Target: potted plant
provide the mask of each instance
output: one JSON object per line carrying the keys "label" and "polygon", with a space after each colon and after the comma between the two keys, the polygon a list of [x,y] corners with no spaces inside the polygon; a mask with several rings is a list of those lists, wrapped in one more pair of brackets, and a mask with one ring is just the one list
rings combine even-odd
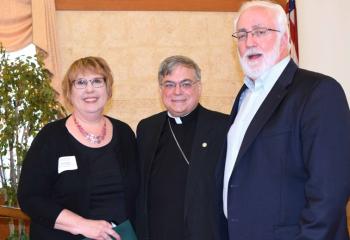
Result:
{"label": "potted plant", "polygon": [[[46,123],[65,116],[65,111],[62,105],[56,99],[57,94],[50,85],[50,74],[45,68],[41,56],[29,57],[19,57],[11,60],[5,50],[0,43],[0,141],[0,181],[3,195],[4,193],[5,204],[9,206],[18,207],[16,195],[22,162],[33,138]],[[10,228],[13,234],[19,234],[14,231],[13,222]]]}

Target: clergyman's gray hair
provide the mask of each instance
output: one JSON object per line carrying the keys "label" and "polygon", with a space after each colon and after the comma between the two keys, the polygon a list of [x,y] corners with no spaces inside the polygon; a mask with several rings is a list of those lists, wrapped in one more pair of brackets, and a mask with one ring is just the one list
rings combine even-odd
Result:
{"label": "clergyman's gray hair", "polygon": [[174,55],[176,56],[171,56],[163,60],[160,65],[158,73],[158,80],[160,85],[162,83],[162,79],[167,75],[171,74],[174,69],[178,66],[183,66],[192,69],[196,70],[195,71],[196,80],[200,81],[201,79],[201,70],[198,65],[198,64],[188,57],[179,55]]}

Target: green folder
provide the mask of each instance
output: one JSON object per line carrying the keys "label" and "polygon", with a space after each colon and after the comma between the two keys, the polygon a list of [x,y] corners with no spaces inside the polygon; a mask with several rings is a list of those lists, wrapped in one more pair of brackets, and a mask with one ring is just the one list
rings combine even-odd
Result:
{"label": "green folder", "polygon": [[[127,220],[113,228],[117,233],[121,236],[122,240],[137,240],[137,238],[133,228],[129,220]],[[89,238],[85,238],[82,240],[89,240]]]}

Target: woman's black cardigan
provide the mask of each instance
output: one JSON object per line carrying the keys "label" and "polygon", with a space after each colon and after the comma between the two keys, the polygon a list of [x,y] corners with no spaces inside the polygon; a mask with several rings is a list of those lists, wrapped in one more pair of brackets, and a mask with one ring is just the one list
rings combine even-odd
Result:
{"label": "woman's black cardigan", "polygon": [[[29,150],[23,163],[18,190],[18,200],[21,208],[31,219],[30,233],[31,239],[48,239],[52,240],[57,239],[81,239],[83,236],[74,236],[65,232],[53,229],[57,217],[63,209],[68,209],[84,217],[87,217],[89,206],[89,183],[90,169],[88,165],[88,161],[83,161],[74,149],[71,143],[69,133],[65,126],[66,118],[48,124],[41,130],[35,138]],[[136,148],[135,135],[128,125],[116,119],[109,118],[113,126],[113,138],[116,138],[114,150],[121,160],[120,164],[123,176],[125,191],[126,210],[131,221],[133,221],[135,214],[135,202],[138,186],[138,173],[136,161]],[[63,156],[75,156],[78,167],[78,169],[73,171],[66,171],[58,174],[58,159]]]}

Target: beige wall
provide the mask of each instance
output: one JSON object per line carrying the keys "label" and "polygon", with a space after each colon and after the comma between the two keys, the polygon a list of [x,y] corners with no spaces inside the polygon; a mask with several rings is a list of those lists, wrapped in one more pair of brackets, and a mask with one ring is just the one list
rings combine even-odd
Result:
{"label": "beige wall", "polygon": [[96,55],[105,58],[110,65],[115,77],[114,94],[111,103],[106,112],[109,115],[127,122],[135,129],[138,122],[143,118],[163,110],[159,96],[157,81],[157,72],[159,64],[163,59],[171,55],[179,54],[186,55],[194,59],[202,69],[203,89],[201,103],[208,108],[228,113],[231,109],[234,98],[242,83],[242,78],[233,40],[231,36],[234,13],[198,12],[126,12],[58,11],[57,15],[59,43],[62,68],[62,75],[73,61],[78,58],[89,55]]}

